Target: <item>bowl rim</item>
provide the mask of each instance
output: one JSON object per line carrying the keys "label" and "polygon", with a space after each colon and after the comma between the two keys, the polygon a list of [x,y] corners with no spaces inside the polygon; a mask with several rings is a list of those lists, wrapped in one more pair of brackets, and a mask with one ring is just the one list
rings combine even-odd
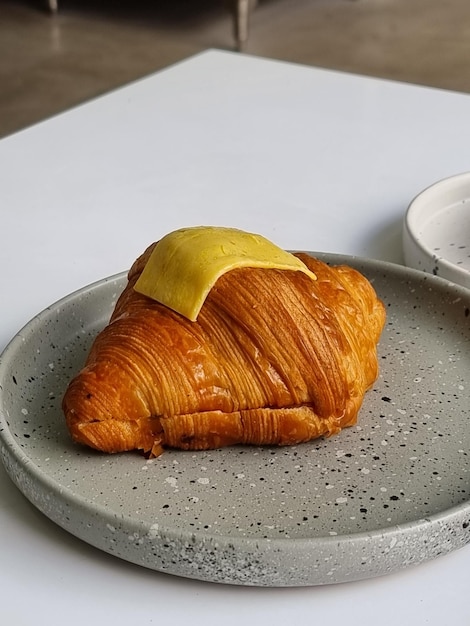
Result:
{"label": "bowl rim", "polygon": [[[450,190],[457,190],[462,186],[464,193],[460,197],[462,201],[468,197],[470,202],[470,171],[469,171],[446,177],[435,182],[425,188],[414,197],[409,204],[405,215],[404,226],[408,239],[408,243],[411,241],[421,254],[425,256],[435,263],[438,262],[440,266],[446,270],[446,276],[455,276],[452,280],[464,286],[470,286],[470,271],[457,265],[446,258],[437,254],[427,246],[417,232],[417,227],[419,226],[418,219],[422,215],[423,205],[438,194],[446,192]],[[468,193],[464,192],[468,188]]]}

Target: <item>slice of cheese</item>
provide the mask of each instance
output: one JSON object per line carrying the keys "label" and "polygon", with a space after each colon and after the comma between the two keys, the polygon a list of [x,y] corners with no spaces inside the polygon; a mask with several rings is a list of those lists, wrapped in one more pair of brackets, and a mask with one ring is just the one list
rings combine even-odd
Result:
{"label": "slice of cheese", "polygon": [[303,272],[315,281],[316,277],[296,256],[283,250],[262,236],[231,228],[221,227],[204,227],[200,226],[182,229],[169,233],[156,244],[135,286],[135,290],[163,304],[192,321],[196,321],[199,312],[208,294],[220,276],[233,269],[244,267],[271,268]]}

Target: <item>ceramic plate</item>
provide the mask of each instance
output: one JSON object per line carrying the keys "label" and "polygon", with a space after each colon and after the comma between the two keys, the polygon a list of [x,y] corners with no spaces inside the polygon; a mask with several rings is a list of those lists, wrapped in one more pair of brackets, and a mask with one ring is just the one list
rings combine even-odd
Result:
{"label": "ceramic plate", "polygon": [[207,581],[264,586],[297,586],[349,581],[385,574],[456,549],[470,540],[470,431],[468,424],[470,353],[470,291],[421,272],[381,262],[334,255],[318,255],[332,263],[347,262],[368,275],[387,308],[388,320],[379,345],[380,378],[366,397],[358,424],[335,437],[288,448],[235,447],[206,452],[167,451],[160,457],[150,461],[135,453],[107,456],[74,445],[69,438],[60,409],[62,395],[69,379],[80,369],[94,336],[105,324],[126,280],[124,275],[109,278],[62,299],[32,320],[10,343],[0,361],[0,436],[3,462],[14,483],[41,512],[74,535],[108,553],[154,570]]}

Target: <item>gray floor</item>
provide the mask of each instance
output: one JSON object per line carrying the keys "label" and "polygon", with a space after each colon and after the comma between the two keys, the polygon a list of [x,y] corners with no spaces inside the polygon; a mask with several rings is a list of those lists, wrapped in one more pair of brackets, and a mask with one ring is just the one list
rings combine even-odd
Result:
{"label": "gray floor", "polygon": [[[124,2],[116,0],[59,0],[59,13],[51,16],[47,10],[47,0],[0,0],[0,138],[102,93],[209,48],[230,49],[234,47],[233,26],[229,0],[135,0]],[[470,0],[260,0],[250,19],[250,35],[245,51],[250,54],[461,91],[470,92]]]}

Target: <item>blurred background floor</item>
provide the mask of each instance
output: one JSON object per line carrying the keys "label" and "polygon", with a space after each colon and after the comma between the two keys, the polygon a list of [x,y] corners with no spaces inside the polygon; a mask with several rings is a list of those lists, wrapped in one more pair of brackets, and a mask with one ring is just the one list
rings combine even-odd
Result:
{"label": "blurred background floor", "polygon": [[[49,14],[46,0],[0,0],[0,138],[75,105],[209,48],[234,49],[233,23],[229,0],[135,0],[124,2],[116,0],[58,0],[60,10],[54,15]],[[470,93],[470,0],[296,0],[260,0],[251,16],[249,38],[244,50],[248,54],[409,82]]]}

